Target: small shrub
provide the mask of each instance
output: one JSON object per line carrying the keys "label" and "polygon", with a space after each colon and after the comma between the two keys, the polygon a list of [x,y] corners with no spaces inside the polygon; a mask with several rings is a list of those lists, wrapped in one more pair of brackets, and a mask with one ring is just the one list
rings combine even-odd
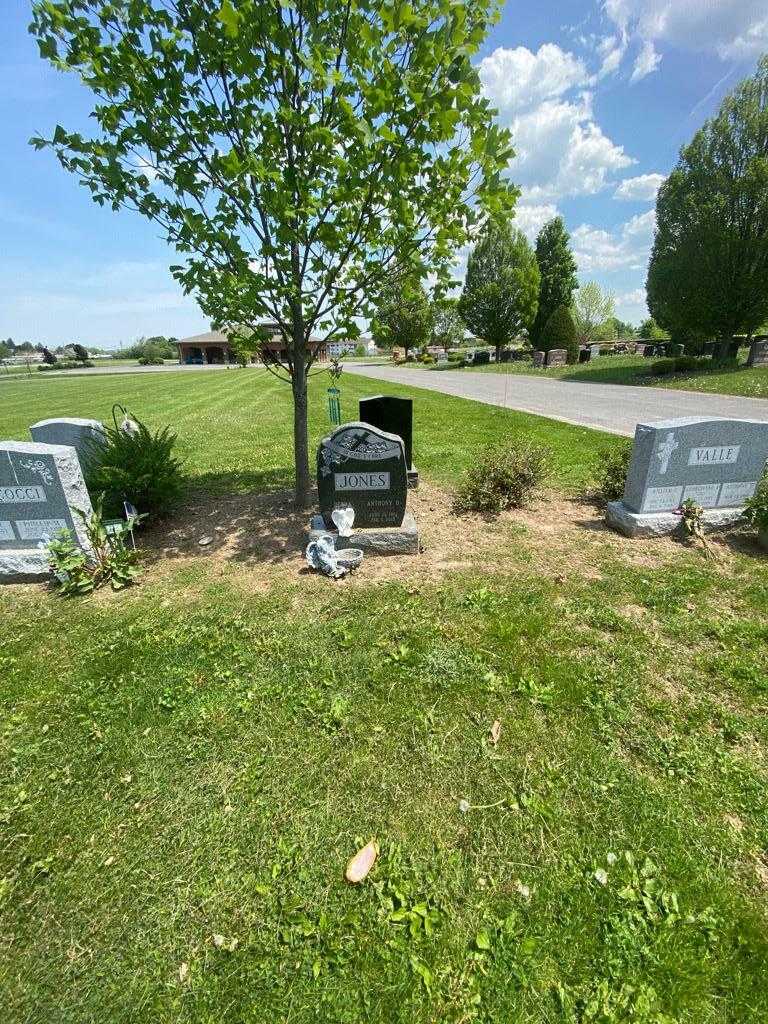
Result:
{"label": "small shrub", "polygon": [[181,464],[172,454],[177,438],[167,427],[153,435],[144,424],[137,422],[137,427],[133,433],[108,426],[106,444],[94,448],[92,460],[87,482],[90,492],[103,494],[105,503],[110,512],[119,510],[125,500],[130,501],[141,513],[156,513],[164,511],[180,494],[183,484]]}
{"label": "small shrub", "polygon": [[144,354],[137,359],[138,365],[148,366],[151,365],[164,365],[164,360],[161,356],[153,354]]}
{"label": "small shrub", "polygon": [[550,455],[548,449],[522,437],[515,437],[489,451],[480,462],[469,470],[456,495],[454,502],[454,511],[458,514],[473,512],[495,515],[506,509],[523,507],[534,491],[546,480],[550,470]]}
{"label": "small shrub", "polygon": [[624,441],[618,447],[602,452],[598,489],[600,497],[607,502],[621,499],[623,496],[633,448],[633,441]]}
{"label": "small shrub", "polygon": [[759,532],[768,532],[768,478],[764,478],[759,485],[754,495],[745,502],[744,516],[747,522],[754,526]]}
{"label": "small shrub", "polygon": [[542,332],[540,343],[541,350],[547,352],[553,349],[566,349],[568,363],[577,363],[579,358],[579,347],[576,329],[572,314],[566,306],[560,306],[555,309],[547,321]]}
{"label": "small shrub", "polygon": [[55,581],[64,596],[76,596],[88,593],[108,583],[116,591],[134,583],[140,572],[137,552],[125,545],[124,536],[128,531],[128,524],[123,524],[113,533],[107,533],[103,515],[103,502],[100,498],[95,501],[90,519],[79,513],[84,522],[87,535],[93,550],[93,556],[89,557],[77,544],[70,530],[61,530],[48,545],[49,562]]}

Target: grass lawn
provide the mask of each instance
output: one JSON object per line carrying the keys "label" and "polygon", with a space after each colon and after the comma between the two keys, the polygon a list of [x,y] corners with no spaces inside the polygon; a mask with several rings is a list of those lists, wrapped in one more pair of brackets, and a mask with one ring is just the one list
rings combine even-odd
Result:
{"label": "grass lawn", "polygon": [[[0,588],[0,990],[5,1022],[413,1022],[757,1024],[768,1018],[768,717],[768,589],[764,562],[748,540],[718,545],[715,559],[670,541],[630,542],[603,531],[583,505],[564,531],[565,495],[589,485],[600,451],[620,441],[598,433],[427,392],[390,389],[417,397],[415,451],[425,483],[421,519],[487,440],[519,427],[550,443],[557,459],[554,487],[531,513],[509,514],[493,525],[458,518],[446,543],[457,559],[434,576],[415,576],[411,567],[431,558],[379,560],[340,584],[299,573],[297,558],[277,573],[254,557],[222,562],[201,551],[151,564],[140,587],[68,602],[33,586]],[[106,417],[118,399],[151,424],[173,423],[195,487],[220,493],[282,487],[289,480],[288,391],[260,371],[16,381],[0,390],[0,435],[24,437],[29,421],[58,414]],[[342,880],[346,859],[373,836],[382,852],[368,880],[353,889]],[[311,388],[313,439],[325,432],[324,377]],[[381,385],[343,377],[342,408],[351,417],[357,397]],[[476,563],[470,539],[493,537]],[[502,723],[497,745],[488,740],[493,721]]]}
{"label": "grass lawn", "polygon": [[[650,367],[655,360],[633,355],[623,356],[604,356],[588,363],[533,371],[532,363],[518,363],[492,364],[475,368],[466,367],[467,372],[482,373],[508,373],[534,375],[574,381],[641,386],[653,386],[768,399],[768,366],[748,370],[745,365],[736,370],[724,370],[714,369],[704,372],[680,373],[668,376],[656,377],[651,374]],[[421,364],[408,364],[420,368]]]}

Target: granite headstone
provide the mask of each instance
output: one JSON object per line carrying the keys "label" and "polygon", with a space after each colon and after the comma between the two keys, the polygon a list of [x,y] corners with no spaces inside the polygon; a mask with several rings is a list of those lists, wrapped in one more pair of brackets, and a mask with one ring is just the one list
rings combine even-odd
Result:
{"label": "granite headstone", "polygon": [[589,348],[592,358],[598,358],[601,354],[601,346],[598,344],[591,344]]}
{"label": "granite headstone", "polygon": [[355,528],[401,526],[405,514],[407,489],[405,446],[401,436],[381,430],[365,422],[344,424],[323,440],[318,448],[317,477],[320,512],[328,530],[333,528],[332,513],[335,508],[351,506],[355,513]]}
{"label": "granite headstone", "polygon": [[544,351],[534,350],[532,354],[534,368],[541,368],[544,366],[546,358],[546,354]]}
{"label": "granite headstone", "polygon": [[592,354],[591,347],[584,347],[579,350],[579,363],[581,364],[589,362],[592,358]]}
{"label": "granite headstone", "polygon": [[92,509],[79,461],[73,447],[32,442],[1,441],[0,446],[0,582],[13,582],[46,577],[49,571],[44,545],[60,530],[69,529],[81,547],[90,553],[90,547],[82,518],[78,512],[89,518]]}
{"label": "granite headstone", "polygon": [[378,395],[359,399],[359,421],[371,425],[384,432],[397,435],[402,438],[405,450],[407,468],[411,468],[413,459],[412,447],[413,425],[413,399],[393,396]]}
{"label": "granite headstone", "polygon": [[630,511],[638,513],[671,511],[679,507],[683,501],[691,499],[704,508],[740,507],[754,493],[768,459],[768,422],[719,418],[690,417],[637,425],[631,462],[627,478],[623,502]]}
{"label": "granite headstone", "polygon": [[33,441],[41,443],[71,446],[75,448],[81,466],[86,469],[96,447],[106,443],[106,432],[102,422],[93,419],[77,418],[55,418],[40,421],[30,426],[29,430]]}
{"label": "granite headstone", "polygon": [[567,356],[568,354],[566,349],[551,349],[547,354],[547,367],[554,367],[565,366],[567,363]]}
{"label": "granite headstone", "polygon": [[768,366],[768,337],[764,336],[758,336],[751,343],[747,366],[751,367],[757,367]]}

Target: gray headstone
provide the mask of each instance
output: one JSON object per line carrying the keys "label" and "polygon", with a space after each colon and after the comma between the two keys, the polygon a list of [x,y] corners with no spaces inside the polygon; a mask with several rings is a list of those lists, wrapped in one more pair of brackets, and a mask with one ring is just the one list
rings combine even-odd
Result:
{"label": "gray headstone", "polygon": [[592,358],[598,358],[601,354],[601,346],[598,344],[594,344],[589,347]]}
{"label": "gray headstone", "polygon": [[768,423],[754,420],[695,417],[688,417],[637,425],[632,456],[623,499],[624,506],[633,513],[654,513],[675,510],[685,500],[691,499],[705,509],[739,507],[754,493],[768,459]]}
{"label": "gray headstone", "polygon": [[77,418],[54,418],[40,421],[29,427],[33,441],[47,444],[71,446],[75,448],[82,467],[86,470],[89,460],[93,454],[94,446],[106,443],[106,432],[102,422],[93,419]]}
{"label": "gray headstone", "polygon": [[559,366],[563,366],[567,364],[567,356],[568,354],[566,349],[551,349],[547,354],[547,367]]}
{"label": "gray headstone", "polygon": [[533,364],[535,368],[540,368],[544,366],[546,358],[546,353],[539,350],[535,350],[532,354]]}
{"label": "gray headstone", "polygon": [[0,582],[14,582],[45,577],[49,572],[45,551],[37,546],[46,543],[61,529],[69,529],[81,547],[90,553],[90,547],[83,522],[77,511],[89,518],[92,509],[79,461],[73,447],[32,442],[1,441],[0,446]]}
{"label": "gray headstone", "polygon": [[768,366],[768,338],[760,336],[754,339],[751,344],[748,360],[748,366],[753,367]]}
{"label": "gray headstone", "polygon": [[357,528],[402,525],[406,507],[407,482],[405,449],[402,437],[378,429],[366,423],[358,422],[342,425],[319,444],[317,462],[317,477],[320,511],[328,528],[333,529],[331,514],[334,508],[350,506],[356,511],[354,523]]}

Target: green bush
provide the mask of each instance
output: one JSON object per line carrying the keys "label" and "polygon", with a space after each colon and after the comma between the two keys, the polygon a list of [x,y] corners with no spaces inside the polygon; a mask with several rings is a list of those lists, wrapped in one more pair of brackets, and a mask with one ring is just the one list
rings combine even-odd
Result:
{"label": "green bush", "polygon": [[43,372],[54,370],[68,370],[86,368],[91,368],[95,364],[90,360],[60,360],[54,363],[44,363],[38,365],[38,371]]}
{"label": "green bush", "polygon": [[522,507],[549,475],[551,463],[549,450],[545,447],[518,436],[489,450],[479,463],[468,471],[456,494],[453,508],[456,513],[478,512],[495,516],[505,509]]}
{"label": "green bush", "polygon": [[617,447],[603,452],[601,456],[601,462],[598,486],[598,494],[606,501],[620,500],[623,496],[633,448],[633,442],[628,440]]}
{"label": "green bush", "polygon": [[147,366],[150,365],[163,365],[164,363],[162,356],[155,354],[145,354],[140,356],[137,361],[139,365]]}
{"label": "green bush", "polygon": [[181,463],[172,454],[177,438],[167,427],[153,434],[142,423],[138,423],[134,433],[108,426],[106,445],[94,447],[88,478],[88,488],[92,493],[103,494],[106,507],[116,514],[121,511],[123,501],[129,501],[142,513],[162,513],[179,496],[183,485]]}
{"label": "green bush", "polygon": [[570,310],[563,305],[555,309],[547,321],[540,337],[540,347],[542,351],[548,352],[553,349],[567,349],[567,359],[569,363],[577,363],[579,356],[579,347],[575,324]]}
{"label": "green bush", "polygon": [[745,504],[744,515],[746,520],[760,532],[768,532],[768,478],[764,478],[760,483],[753,497],[747,500]]}

